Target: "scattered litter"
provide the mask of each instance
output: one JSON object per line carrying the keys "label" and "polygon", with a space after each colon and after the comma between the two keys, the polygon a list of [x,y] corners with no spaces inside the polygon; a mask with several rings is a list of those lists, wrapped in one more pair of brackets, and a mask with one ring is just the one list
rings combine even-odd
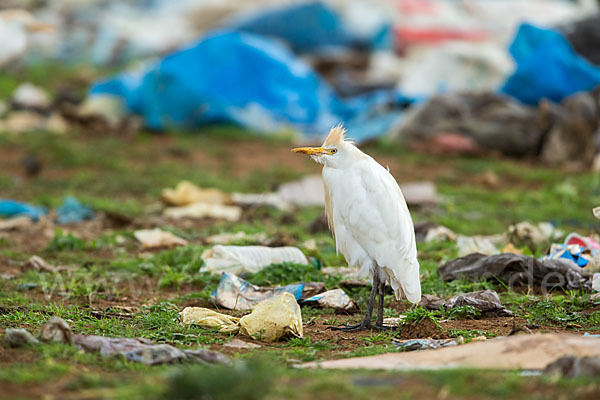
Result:
{"label": "scattered litter", "polygon": [[591,378],[600,376],[600,356],[566,356],[560,358],[553,362],[547,365],[543,372],[545,375],[560,376],[570,378],[586,377]]}
{"label": "scattered litter", "polygon": [[186,307],[179,313],[180,315],[181,321],[184,325],[193,324],[207,328],[217,328],[221,332],[237,332],[239,329],[239,318],[216,312],[206,308],[196,307]]}
{"label": "scattered litter", "polygon": [[282,184],[276,192],[277,196],[284,202],[298,206],[324,206],[324,188],[322,179],[320,175],[312,175],[293,182]]}
{"label": "scattered litter", "polygon": [[289,210],[292,205],[282,200],[277,193],[265,193],[261,194],[245,193],[232,193],[232,201],[236,204],[243,206],[254,206],[252,207],[260,206],[273,207],[285,211]]}
{"label": "scattered litter", "polygon": [[[509,49],[511,54],[515,59],[517,67],[513,75],[508,78],[501,90],[522,102],[526,104],[536,104],[544,98],[559,103],[563,98],[578,92],[591,90],[600,83],[600,67],[590,63],[581,56],[577,54],[567,39],[559,32],[553,29],[543,29],[524,22],[519,28],[515,38]],[[559,80],[552,78],[558,76],[565,77]]]}
{"label": "scattered litter", "polygon": [[549,242],[561,236],[563,234],[550,223],[546,222],[538,223],[537,225],[527,222],[521,222],[508,227],[508,238],[510,242],[518,247],[528,247],[534,251],[539,245],[545,245]]}
{"label": "scattered litter", "polygon": [[592,283],[592,289],[597,292],[600,292],[600,272],[597,272],[593,274]]}
{"label": "scattered litter", "polygon": [[453,231],[446,227],[441,225],[432,228],[428,230],[425,236],[424,241],[427,243],[435,241],[455,241],[459,238]]}
{"label": "scattered litter", "polygon": [[367,276],[363,276],[360,272],[360,269],[355,267],[324,267],[320,271],[327,275],[337,275],[341,276],[344,280],[340,284],[346,283],[349,287],[354,285],[348,285],[349,283],[353,282],[356,284],[353,286],[361,286],[370,285],[370,281]]}
{"label": "scattered litter", "polygon": [[222,332],[234,333],[238,331],[259,341],[271,342],[290,335],[303,337],[302,319],[300,307],[292,294],[285,292],[277,296],[271,297],[257,304],[251,313],[241,318],[231,317],[205,308],[193,307],[187,307],[180,313],[182,324],[193,324],[209,328],[218,328]]}
{"label": "scattered litter", "polygon": [[46,210],[42,207],[35,206],[13,200],[0,199],[0,216],[6,216],[10,217],[15,216],[26,216],[30,218],[34,221],[36,221],[42,216],[46,215]]}
{"label": "scattered litter", "polygon": [[69,326],[61,317],[53,316],[42,326],[39,337],[40,340],[47,343],[66,343],[68,344],[73,343],[73,334]]}
{"label": "scattered litter", "polygon": [[297,264],[309,264],[309,261],[299,248],[291,247],[242,246],[232,246],[216,245],[211,249],[205,250],[202,254],[202,259],[206,262],[202,270],[217,274],[228,272],[239,276],[245,274],[250,274],[255,273],[267,266],[278,263],[289,262]]}
{"label": "scattered litter", "polygon": [[30,226],[32,222],[30,218],[23,216],[18,217],[14,217],[6,220],[0,220],[0,231],[5,231],[16,230]]}
{"label": "scattered litter", "polygon": [[49,264],[46,260],[36,255],[30,257],[28,261],[25,263],[25,267],[34,269],[38,271],[43,271],[48,272],[55,273],[59,272],[62,268],[58,268]]}
{"label": "scattered litter", "polygon": [[188,241],[177,236],[170,232],[164,231],[158,228],[153,229],[138,230],[133,233],[135,237],[142,245],[142,250],[162,248],[168,248],[176,246],[184,246],[188,244]]}
{"label": "scattered litter", "polygon": [[477,291],[456,295],[446,300],[438,296],[425,294],[419,304],[425,308],[433,310],[439,310],[443,307],[445,309],[451,309],[462,306],[472,306],[480,310],[482,314],[506,317],[514,316],[511,311],[502,306],[499,296],[494,290],[481,290]]}
{"label": "scattered litter", "polygon": [[22,328],[6,328],[4,338],[4,342],[7,347],[20,347],[24,345],[37,344],[41,343],[33,335],[26,330]]}
{"label": "scattered litter", "polygon": [[180,181],[174,189],[169,188],[163,189],[161,196],[161,200],[165,203],[172,206],[185,206],[197,203],[220,204],[231,203],[231,196],[217,189],[211,188],[201,188],[194,184],[188,181]]}
{"label": "scattered litter", "polygon": [[12,101],[15,107],[21,109],[40,110],[40,111],[48,109],[50,105],[50,100],[48,94],[42,89],[29,82],[26,82],[19,85],[12,94]]}
{"label": "scattered litter", "polygon": [[302,304],[308,304],[315,303],[322,307],[328,307],[338,311],[351,312],[357,311],[358,307],[350,297],[341,289],[334,289],[316,295],[299,302]]}
{"label": "scattered litter", "polygon": [[439,267],[438,272],[445,281],[457,279],[464,277],[477,282],[482,279],[489,279],[498,278],[510,286],[541,286],[545,288],[560,287],[570,290],[579,290],[583,288],[591,291],[592,279],[592,274],[576,266],[573,262],[564,259],[538,260],[533,257],[508,253],[489,256],[479,253],[474,253],[450,261]]}
{"label": "scattered litter", "polygon": [[259,232],[252,234],[248,234],[241,231],[236,233],[224,233],[212,235],[204,239],[204,242],[208,244],[228,244],[233,242],[240,241],[255,242],[261,244],[266,244],[267,240],[267,235],[263,232]]}
{"label": "scattered litter", "polygon": [[488,238],[480,236],[474,236],[470,237],[466,236],[459,236],[457,240],[458,253],[459,257],[465,256],[470,254],[477,253],[488,255],[492,255],[499,254],[499,251],[493,243]]}
{"label": "scattered litter", "polygon": [[548,364],[563,356],[594,357],[600,357],[599,339],[569,334],[535,334],[533,335],[519,335],[476,342],[467,343],[460,346],[451,346],[439,349],[413,352],[406,352],[390,353],[366,357],[359,357],[335,360],[311,362],[301,365],[304,367],[334,369],[367,369],[390,370],[456,368],[518,369],[535,370],[544,369]]}
{"label": "scattered litter", "polygon": [[423,181],[419,182],[415,182],[399,184],[403,195],[408,205],[426,205],[437,204],[439,200],[436,187],[434,183],[429,181]]}
{"label": "scattered litter", "polygon": [[453,346],[464,343],[462,336],[456,339],[420,339],[400,340],[393,338],[392,341],[396,347],[396,349],[406,352],[414,351],[419,350],[436,349],[444,347]]}
{"label": "scattered litter", "polygon": [[218,286],[210,295],[211,299],[218,305],[228,309],[239,310],[251,310],[260,302],[268,298],[279,295],[284,292],[291,293],[298,300],[305,299],[319,293],[325,291],[325,284],[321,282],[300,283],[273,287],[261,287],[254,285],[231,273],[224,272]]}
{"label": "scattered litter", "polygon": [[[171,53],[154,64],[94,84],[90,91],[92,97],[98,94],[110,94],[122,97],[129,111],[142,117],[147,127],[158,130],[169,129],[191,129],[208,123],[228,121],[241,126],[265,132],[280,132],[291,127],[303,133],[320,135],[341,120],[357,140],[363,140],[383,133],[400,118],[399,105],[393,110],[398,95],[393,91],[378,89],[367,94],[343,99],[338,96],[330,85],[303,60],[275,39],[244,32],[216,30],[203,37],[198,41]],[[226,86],[216,84],[216,82],[229,82]],[[206,78],[198,81],[198,75]],[[280,78],[273,81],[275,75]]]}
{"label": "scattered litter", "polygon": [[598,219],[600,219],[600,205],[599,207],[595,207],[593,210],[593,215]]}
{"label": "scattered litter", "polygon": [[538,149],[542,132],[538,126],[537,111],[522,105],[507,97],[488,92],[476,93],[462,93],[458,92],[433,96],[428,100],[409,109],[394,135],[398,139],[406,142],[413,148],[432,153],[449,154],[482,154],[482,149],[498,151],[505,155],[517,157],[535,154]]}
{"label": "scattered litter", "polygon": [[542,257],[541,260],[562,259],[566,259],[571,261],[580,267],[586,267],[590,262],[590,258],[586,257],[583,253],[584,249],[580,246],[576,244],[575,245],[553,244],[550,249],[550,253],[546,256]]}
{"label": "scattered litter", "polygon": [[114,338],[92,335],[74,335],[74,343],[87,352],[98,352],[105,357],[111,357],[119,355],[125,356],[130,361],[139,362],[147,365],[170,364],[185,361],[206,364],[225,364],[230,361],[227,357],[217,352],[203,349],[192,350],[188,349],[182,350],[167,344],[155,344],[150,340],[142,338]]}
{"label": "scattered litter", "polygon": [[242,209],[239,207],[220,204],[215,204],[200,202],[178,207],[169,207],[164,210],[163,215],[166,217],[178,219],[183,218],[209,218],[222,219],[235,222],[239,220],[242,214]]}
{"label": "scattered litter", "polygon": [[565,239],[564,244],[568,246],[577,245],[583,248],[588,248],[593,251],[597,251],[600,250],[600,245],[597,241],[590,237],[585,237],[580,235],[576,233],[570,233]]}
{"label": "scattered litter", "polygon": [[240,319],[240,332],[249,336],[256,340],[271,342],[292,335],[298,337],[303,337],[303,331],[301,309],[293,295],[289,293],[282,293],[281,295],[267,299],[257,305],[251,314],[245,316]]}
{"label": "scattered litter", "polygon": [[64,200],[63,204],[56,209],[57,216],[56,221],[57,224],[67,224],[78,223],[87,220],[93,219],[95,215],[94,211],[89,207],[85,206],[75,198],[71,196],[67,196]]}
{"label": "scattered litter", "polygon": [[383,321],[383,326],[390,327],[398,327],[403,321],[406,317],[405,315],[401,315],[400,317],[394,317],[384,318]]}
{"label": "scattered litter", "polygon": [[224,347],[236,349],[255,349],[263,347],[257,344],[246,342],[236,338],[235,338],[222,345]]}

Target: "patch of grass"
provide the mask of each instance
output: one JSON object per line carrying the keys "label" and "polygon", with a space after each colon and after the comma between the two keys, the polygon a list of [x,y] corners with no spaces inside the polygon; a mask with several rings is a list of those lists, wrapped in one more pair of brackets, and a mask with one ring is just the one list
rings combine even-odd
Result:
{"label": "patch of grass", "polygon": [[264,398],[271,390],[277,373],[269,364],[258,360],[237,361],[231,366],[188,366],[177,368],[168,378],[166,392],[160,397],[178,400],[186,400],[200,398],[208,398],[216,400],[242,399],[249,400],[256,400]]}

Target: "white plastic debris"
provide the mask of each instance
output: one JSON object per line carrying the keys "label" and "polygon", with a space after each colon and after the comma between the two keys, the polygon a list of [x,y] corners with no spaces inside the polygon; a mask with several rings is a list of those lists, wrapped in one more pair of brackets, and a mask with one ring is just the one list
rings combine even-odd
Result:
{"label": "white plastic debris", "polygon": [[324,188],[322,179],[320,175],[310,175],[299,180],[281,185],[276,193],[282,201],[299,206],[320,206],[324,204]]}
{"label": "white plastic debris", "polygon": [[4,342],[7,347],[20,347],[24,345],[37,344],[41,343],[30,333],[26,330],[22,328],[6,328],[4,339]]}
{"label": "white plastic debris", "polygon": [[215,204],[199,202],[179,207],[171,207],[164,209],[163,216],[177,219],[184,218],[208,218],[223,219],[229,221],[238,221],[242,214],[242,208],[235,206],[231,206],[220,204]]}
{"label": "white plastic debris", "polygon": [[236,275],[256,273],[265,267],[272,264],[278,263],[289,262],[299,264],[308,264],[308,260],[301,250],[295,247],[277,247],[255,246],[231,246],[217,245],[212,248],[203,252],[202,259],[206,262],[203,271],[219,274],[226,272],[230,272]]}
{"label": "white plastic debris", "polygon": [[204,239],[205,242],[209,244],[227,244],[236,241],[244,240],[251,241],[263,244],[267,241],[267,236],[265,232],[260,232],[253,234],[247,234],[244,232],[239,232],[235,233],[224,233],[212,235]]}
{"label": "white plastic debris", "polygon": [[161,200],[169,205],[176,206],[185,206],[197,203],[219,204],[223,204],[231,202],[231,196],[228,194],[218,189],[212,188],[202,188],[188,181],[180,181],[174,189],[168,188],[164,189],[161,194]]}
{"label": "white plastic debris", "polygon": [[148,229],[135,231],[134,236],[142,245],[142,250],[161,248],[167,248],[177,246],[187,245],[188,241],[173,234],[173,233],[161,230],[161,229],[156,228],[154,229]]}
{"label": "white plastic debris", "polygon": [[353,300],[341,289],[333,289],[316,295],[302,301],[302,304],[306,304],[315,303],[322,307],[327,307],[332,308],[336,310],[349,312],[356,311],[357,307]]}
{"label": "white plastic debris", "polygon": [[32,221],[29,217],[23,216],[14,217],[9,219],[4,220],[0,220],[0,231],[17,230],[26,227],[30,226],[34,223]]}
{"label": "white plastic debris", "polygon": [[441,225],[435,227],[428,230],[424,240],[426,243],[436,241],[456,241],[458,236],[453,231],[446,227]]}
{"label": "white plastic debris", "polygon": [[600,273],[596,272],[598,273],[594,273],[592,281],[592,289],[597,292],[600,292]]}
{"label": "white plastic debris", "polygon": [[487,255],[494,255],[500,253],[491,240],[485,237],[481,237],[475,236],[471,237],[463,236],[459,236],[457,240],[458,252],[459,257],[475,253],[479,253]]}
{"label": "white plastic debris", "polygon": [[50,265],[47,261],[40,257],[36,255],[30,257],[25,265],[27,268],[31,268],[40,271],[44,271],[54,273],[58,272],[59,270],[57,267]]}
{"label": "white plastic debris", "polygon": [[600,219],[600,206],[593,208],[593,215],[598,219]]}
{"label": "white plastic debris", "polygon": [[15,105],[26,108],[43,109],[50,107],[50,100],[48,94],[42,89],[28,82],[26,82],[19,85],[13,93],[12,100]]}
{"label": "white plastic debris", "polygon": [[42,326],[39,337],[40,340],[47,343],[51,342],[54,343],[73,343],[73,334],[68,324],[61,318],[57,316],[53,316]]}
{"label": "white plastic debris", "polygon": [[223,343],[223,347],[226,347],[236,349],[254,349],[262,347],[260,345],[248,342],[246,342],[236,338],[235,338],[224,344]]}

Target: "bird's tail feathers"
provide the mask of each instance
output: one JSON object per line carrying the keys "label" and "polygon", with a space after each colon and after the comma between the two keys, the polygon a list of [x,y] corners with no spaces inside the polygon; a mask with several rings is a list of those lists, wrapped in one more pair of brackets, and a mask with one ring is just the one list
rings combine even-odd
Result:
{"label": "bird's tail feathers", "polygon": [[416,304],[420,302],[421,298],[421,289],[419,269],[419,264],[417,260],[413,260],[413,261],[401,263],[394,268],[385,268],[390,280],[390,284],[397,300],[401,299],[404,295],[411,303]]}

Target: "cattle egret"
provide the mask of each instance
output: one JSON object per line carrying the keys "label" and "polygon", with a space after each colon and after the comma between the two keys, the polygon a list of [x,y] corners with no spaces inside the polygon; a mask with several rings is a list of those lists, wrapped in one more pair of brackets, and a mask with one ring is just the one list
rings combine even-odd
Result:
{"label": "cattle egret", "polygon": [[[323,165],[322,174],[324,184],[326,212],[330,229],[336,241],[336,249],[342,253],[350,266],[360,266],[361,274],[372,277],[373,284],[365,317],[361,324],[336,328],[345,331],[355,331],[374,328],[383,329],[383,306],[385,285],[389,284],[398,300],[404,295],[411,303],[418,303],[421,298],[421,290],[414,227],[407,205],[400,188],[391,174],[371,157],[360,150],[350,141],[345,138],[345,129],[340,126],[332,128],[322,147],[310,147],[294,148],[292,152],[308,154],[315,161]],[[378,305],[378,313],[375,325],[371,325],[372,312],[377,294],[379,296]]]}

